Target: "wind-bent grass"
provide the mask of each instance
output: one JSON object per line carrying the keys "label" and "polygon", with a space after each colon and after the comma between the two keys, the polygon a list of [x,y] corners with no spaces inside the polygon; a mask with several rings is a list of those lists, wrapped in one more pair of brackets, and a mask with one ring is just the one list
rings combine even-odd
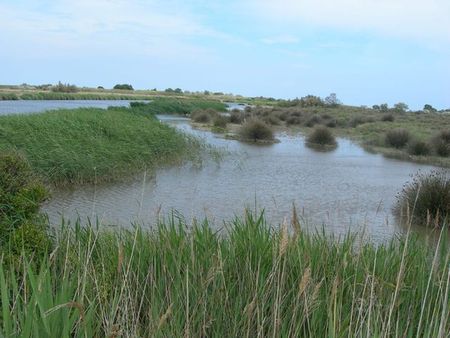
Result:
{"label": "wind-bent grass", "polygon": [[98,230],[92,227],[64,227],[56,235],[54,251],[37,267],[23,258],[15,268],[0,264],[0,289],[1,297],[0,336],[68,337],[95,336],[217,337],[279,337],[360,337],[443,337],[450,332],[449,313],[449,251],[446,233],[442,233],[437,247],[432,247],[410,235],[378,247],[360,242],[356,236],[349,235],[344,238],[327,238],[323,233],[313,234],[303,233],[296,221],[291,236],[285,224],[278,230],[270,230],[263,217],[248,216],[244,219],[238,219],[227,225],[228,233],[220,235],[210,228],[207,221],[189,226],[182,220],[174,217],[160,222],[153,231],[140,229],[114,231]]}
{"label": "wind-bent grass", "polygon": [[105,110],[101,109],[85,108],[81,109],[53,111],[40,114],[0,116],[0,150],[9,150],[14,149],[24,154],[34,170],[50,183],[59,184],[88,183],[115,180],[132,174],[142,169],[180,161],[190,156],[198,155],[201,144],[195,140],[158,121],[153,114],[143,113],[138,109],[118,108]]}

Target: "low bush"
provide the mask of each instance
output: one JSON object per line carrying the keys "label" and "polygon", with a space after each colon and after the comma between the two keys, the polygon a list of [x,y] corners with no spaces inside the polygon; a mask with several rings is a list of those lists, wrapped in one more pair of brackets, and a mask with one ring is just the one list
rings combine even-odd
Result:
{"label": "low bush", "polygon": [[414,140],[408,143],[408,153],[411,155],[420,156],[424,156],[429,155],[431,151],[429,146],[426,142],[417,140]]}
{"label": "low bush", "polygon": [[194,122],[201,123],[208,123],[211,121],[212,117],[210,113],[208,111],[204,110],[197,110],[191,113],[191,118]]}
{"label": "low bush", "polygon": [[439,134],[432,138],[431,143],[434,151],[437,155],[442,157],[446,157],[450,155],[450,131],[446,130],[444,130],[439,133]]}
{"label": "low bush", "polygon": [[393,122],[395,119],[394,115],[389,113],[388,114],[384,114],[381,119],[382,121],[387,122]]}
{"label": "low bush", "polygon": [[236,124],[240,124],[243,122],[244,118],[244,114],[242,111],[235,109],[237,110],[233,110],[230,115],[230,123]]}
{"label": "low bush", "polygon": [[307,143],[315,145],[326,146],[333,146],[337,144],[336,140],[334,136],[329,129],[323,126],[317,126],[313,131],[308,137],[307,139]]}
{"label": "low bush", "polygon": [[385,144],[390,147],[399,148],[403,148],[408,142],[410,138],[410,134],[407,130],[400,128],[396,128],[398,129],[389,130],[385,135]]}
{"label": "low bush", "polygon": [[262,121],[258,119],[253,118],[246,121],[241,127],[239,131],[239,135],[241,139],[246,140],[258,141],[261,140],[274,140],[274,134],[271,128],[267,124]]}
{"label": "low bush", "polygon": [[407,217],[412,218],[412,222],[419,222],[430,225],[431,223],[438,224],[443,224],[450,212],[450,177],[443,171],[433,171],[429,174],[419,173],[415,175],[412,181],[407,184],[397,196],[397,203],[394,209],[397,216]]}
{"label": "low bush", "polygon": [[319,115],[313,115],[306,121],[305,125],[308,127],[312,127],[317,124],[321,123],[321,119]]}
{"label": "low bush", "polygon": [[226,128],[228,121],[228,120],[225,116],[219,115],[218,115],[213,118],[213,126],[217,128]]}

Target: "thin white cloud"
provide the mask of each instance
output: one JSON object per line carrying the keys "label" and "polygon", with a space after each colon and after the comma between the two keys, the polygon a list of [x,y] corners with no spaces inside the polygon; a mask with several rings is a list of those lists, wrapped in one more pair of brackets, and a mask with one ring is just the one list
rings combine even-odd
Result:
{"label": "thin white cloud", "polygon": [[129,0],[76,0],[61,0],[49,2],[46,7],[39,8],[31,1],[19,4],[11,3],[0,3],[0,32],[11,41],[15,39],[22,42],[23,47],[26,43],[46,47],[40,51],[44,54],[50,49],[55,53],[68,53],[72,50],[79,50],[83,48],[88,52],[95,50],[107,52],[121,51],[128,53],[166,57],[197,57],[201,54],[209,53],[206,48],[192,41],[197,38],[227,39],[226,35],[200,24],[193,14],[182,12],[172,5],[151,1]]}
{"label": "thin white cloud", "polygon": [[252,12],[256,13],[266,20],[273,21],[280,25],[301,25],[308,24],[323,27],[327,27],[357,31],[367,31],[392,37],[406,38],[422,42],[439,43],[450,43],[450,0],[444,0],[249,0],[245,3],[250,7]]}
{"label": "thin white cloud", "polygon": [[300,41],[299,40],[296,36],[290,35],[280,35],[276,36],[268,37],[261,39],[261,40],[263,43],[271,45],[274,44],[296,44]]}

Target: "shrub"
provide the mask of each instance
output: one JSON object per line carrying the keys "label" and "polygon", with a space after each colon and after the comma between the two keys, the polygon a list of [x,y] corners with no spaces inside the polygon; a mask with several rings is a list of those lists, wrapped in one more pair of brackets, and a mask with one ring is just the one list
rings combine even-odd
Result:
{"label": "shrub", "polygon": [[337,121],[334,119],[331,120],[326,123],[326,127],[333,128],[335,128],[337,125]]}
{"label": "shrub", "polygon": [[299,125],[303,122],[302,121],[301,117],[297,116],[289,116],[288,118],[287,116],[286,123],[288,125]]}
{"label": "shrub", "polygon": [[60,82],[58,82],[58,84],[54,86],[51,87],[51,91],[56,92],[67,93],[71,93],[78,92],[78,88],[74,85],[68,84],[64,84]]}
{"label": "shrub", "polygon": [[238,110],[233,110],[230,115],[230,123],[239,124],[240,124],[243,122],[244,118],[244,114],[242,111]]}
{"label": "shrub", "polygon": [[39,213],[40,204],[49,196],[48,192],[44,186],[34,175],[31,168],[26,160],[20,155],[13,153],[8,153],[0,155],[0,247],[4,247],[9,243],[15,253],[20,254],[22,247],[28,253],[36,252],[38,255],[44,252],[49,242],[45,229],[45,224]]}
{"label": "shrub", "polygon": [[194,122],[201,123],[208,123],[210,122],[212,117],[210,113],[208,111],[204,110],[197,110],[191,113],[191,118]]}
{"label": "shrub", "polygon": [[221,115],[218,115],[214,117],[213,122],[213,126],[219,128],[226,128],[227,124],[228,121],[226,117]]}
{"label": "shrub", "polygon": [[329,129],[323,126],[317,126],[313,131],[308,137],[307,139],[307,143],[323,146],[330,145],[337,145],[336,140],[334,136]]}
{"label": "shrub", "polygon": [[316,124],[320,123],[321,121],[321,120],[320,116],[316,115],[311,116],[308,120],[307,120],[305,125],[308,127],[312,127]]}
{"label": "shrub", "polygon": [[391,114],[387,113],[389,114],[384,114],[381,119],[382,121],[387,122],[393,122],[395,119],[393,114]]}
{"label": "shrub", "polygon": [[408,148],[408,153],[411,155],[421,156],[425,156],[430,154],[430,149],[429,145],[425,142],[417,140],[414,140],[409,143]]}
{"label": "shrub", "polygon": [[397,202],[394,211],[398,216],[408,216],[413,217],[413,221],[418,221],[429,225],[431,221],[437,224],[441,224],[447,217],[450,211],[450,177],[443,171],[433,171],[428,174],[419,173],[414,177],[412,181],[407,184],[397,196]]}
{"label": "shrub", "polygon": [[239,135],[241,139],[246,140],[258,141],[259,140],[274,140],[274,135],[272,129],[268,125],[262,121],[258,119],[253,118],[246,121],[241,127],[239,131]]}
{"label": "shrub", "polygon": [[264,116],[263,121],[269,125],[280,125],[280,119],[276,116],[273,115],[269,115],[265,117]]}
{"label": "shrub", "polygon": [[134,90],[132,86],[133,85],[127,84],[116,84],[113,88],[113,89],[124,90]]}
{"label": "shrub", "polygon": [[401,148],[405,146],[408,142],[410,138],[410,134],[407,130],[400,128],[396,128],[398,129],[389,130],[385,135],[385,144],[388,146],[396,148]]}
{"label": "shrub", "polygon": [[446,130],[442,130],[439,134],[432,138],[431,143],[433,147],[435,153],[439,156],[446,157],[450,155],[450,131]]}

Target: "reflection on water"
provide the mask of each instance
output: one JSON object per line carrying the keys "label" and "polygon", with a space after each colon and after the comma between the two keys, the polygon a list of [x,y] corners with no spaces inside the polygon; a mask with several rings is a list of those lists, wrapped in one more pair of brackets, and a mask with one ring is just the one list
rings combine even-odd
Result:
{"label": "reflection on water", "polygon": [[379,155],[369,154],[349,140],[339,139],[337,149],[331,152],[318,152],[305,147],[303,137],[297,136],[277,135],[281,142],[271,145],[259,146],[215,137],[212,133],[192,129],[186,119],[160,115],[162,120],[184,131],[201,137],[209,143],[227,150],[225,159],[219,163],[211,161],[198,168],[191,165],[159,170],[151,175],[143,173],[132,182],[78,188],[54,192],[52,200],[43,208],[56,225],[62,216],[74,219],[78,216],[87,217],[97,217],[105,224],[117,224],[126,225],[133,221],[148,223],[153,222],[158,212],[166,216],[173,208],[189,219],[208,217],[220,228],[222,220],[230,220],[236,215],[242,215],[245,207],[260,210],[264,208],[269,221],[278,224],[292,212],[292,202],[296,205],[305,225],[315,224],[337,234],[343,234],[349,231],[363,231],[375,241],[383,240],[405,231],[401,226],[396,225],[391,210],[396,194],[417,170],[428,171],[433,167],[387,159]]}

